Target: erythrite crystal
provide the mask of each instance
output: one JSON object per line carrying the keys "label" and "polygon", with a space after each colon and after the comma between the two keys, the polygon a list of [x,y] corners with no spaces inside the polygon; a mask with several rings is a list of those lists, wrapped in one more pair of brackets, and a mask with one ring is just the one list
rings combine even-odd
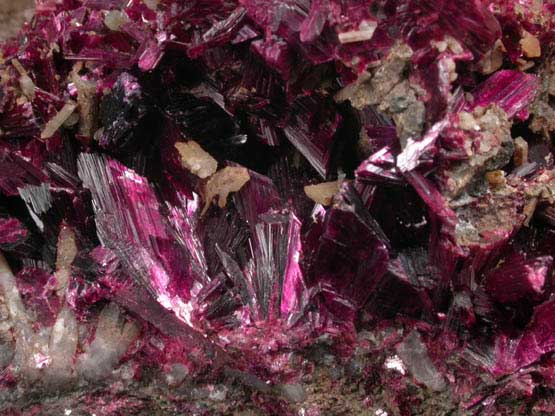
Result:
{"label": "erythrite crystal", "polygon": [[549,408],[555,386],[555,267],[555,157],[553,150],[555,79],[555,7],[548,2],[491,0],[197,0],[38,0],[35,15],[16,37],[0,44],[0,414],[25,414],[230,414],[242,411],[269,414],[526,414]]}
{"label": "erythrite crystal", "polygon": [[546,278],[549,274],[553,260],[551,256],[540,257],[528,260],[521,254],[515,254],[502,260],[500,265],[486,275],[485,280],[486,287],[488,291],[494,299],[500,302],[513,302],[525,297],[531,297],[536,296],[542,293],[546,282]]}
{"label": "erythrite crystal", "polygon": [[137,138],[142,138],[146,132],[140,130],[145,127],[145,120],[149,110],[143,100],[141,87],[136,78],[124,72],[118,79],[113,87],[112,92],[103,98],[100,107],[100,117],[103,128],[97,132],[97,139],[100,146],[107,149],[114,150],[123,150],[130,147],[138,148]]}
{"label": "erythrite crystal", "polygon": [[3,247],[4,250],[8,250],[8,246],[16,246],[27,238],[28,234],[27,230],[20,221],[16,218],[11,218],[0,218],[0,229],[2,230],[0,239],[0,243]]}
{"label": "erythrite crystal", "polygon": [[478,106],[485,107],[494,103],[506,112],[508,117],[512,118],[524,109],[528,107],[535,97],[537,89],[537,85],[538,81],[536,76],[532,74],[524,74],[516,71],[502,70],[495,73],[482,84],[477,89],[473,94],[472,104],[474,108]]}

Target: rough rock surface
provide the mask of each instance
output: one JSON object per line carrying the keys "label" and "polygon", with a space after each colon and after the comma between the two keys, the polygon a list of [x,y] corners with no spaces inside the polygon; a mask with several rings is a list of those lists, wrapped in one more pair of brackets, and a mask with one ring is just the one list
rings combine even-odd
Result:
{"label": "rough rock surface", "polygon": [[29,21],[33,14],[34,6],[34,0],[0,0],[0,40],[4,40],[16,34],[19,30],[21,26],[25,21]]}

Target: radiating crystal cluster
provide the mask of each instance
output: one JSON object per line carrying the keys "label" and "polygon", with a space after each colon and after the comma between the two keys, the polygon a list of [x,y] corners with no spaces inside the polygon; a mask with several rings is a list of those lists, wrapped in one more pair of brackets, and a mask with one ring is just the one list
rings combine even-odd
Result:
{"label": "radiating crystal cluster", "polygon": [[123,383],[161,376],[173,387],[187,379],[229,379],[251,389],[261,410],[275,415],[293,412],[275,396],[297,403],[307,399],[301,383],[314,369],[308,356],[321,346],[342,365],[364,355],[364,364],[358,375],[369,398],[377,384],[388,398],[374,414],[406,414],[423,400],[410,386],[447,397],[462,413],[495,414],[510,399],[527,412],[555,412],[555,310],[553,260],[555,253],[555,171],[551,140],[555,129],[554,6],[547,1],[461,0],[37,0],[35,18],[0,48],[0,411],[22,388],[58,392],[118,382]]}

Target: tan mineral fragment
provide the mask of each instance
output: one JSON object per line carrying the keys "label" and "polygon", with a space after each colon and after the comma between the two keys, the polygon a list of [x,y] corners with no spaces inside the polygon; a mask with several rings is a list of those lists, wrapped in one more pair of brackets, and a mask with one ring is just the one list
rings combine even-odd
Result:
{"label": "tan mineral fragment", "polygon": [[496,171],[491,171],[486,173],[486,178],[491,187],[497,187],[505,185],[506,182],[505,175],[504,171],[500,170],[494,170]]}
{"label": "tan mineral fragment", "polygon": [[539,39],[535,36],[525,30],[524,29],[522,39],[520,40],[520,44],[522,48],[523,54],[528,58],[536,58],[541,56],[541,47]]}
{"label": "tan mineral fragment", "polygon": [[481,72],[486,75],[491,74],[501,68],[503,63],[503,54],[505,50],[502,41],[498,39],[491,50],[483,57],[479,64],[481,68]]}
{"label": "tan mineral fragment", "polygon": [[327,182],[314,185],[308,185],[304,187],[305,194],[312,200],[316,203],[322,205],[327,206],[331,205],[334,196],[339,190],[340,185],[340,181],[334,181],[332,182]]}
{"label": "tan mineral fragment", "polygon": [[34,83],[24,68],[21,64],[17,59],[13,59],[12,64],[19,73],[20,75],[19,83],[22,91],[25,96],[31,101],[34,100],[36,87]]}
{"label": "tan mineral fragment", "polygon": [[514,149],[515,147],[513,158],[515,166],[520,167],[528,162],[528,143],[521,137],[517,137],[514,142]]}
{"label": "tan mineral fragment", "polygon": [[74,231],[69,227],[65,225],[62,225],[59,233],[57,245],[56,270],[55,274],[57,282],[57,291],[61,294],[67,286],[71,272],[71,265],[76,256],[78,251],[76,243],[76,237]]}
{"label": "tan mineral fragment", "polygon": [[73,113],[77,107],[77,103],[70,100],[63,107],[53,118],[48,121],[41,135],[41,139],[48,139],[52,137],[56,132],[66,121]]}
{"label": "tan mineral fragment", "polygon": [[174,145],[180,154],[182,166],[201,179],[205,179],[211,176],[216,172],[218,164],[216,160],[197,143],[191,140],[186,142],[179,142]]}
{"label": "tan mineral fragment", "polygon": [[207,182],[205,186],[205,204],[202,215],[207,211],[213,199],[217,196],[218,198],[218,206],[223,209],[226,205],[228,196],[230,193],[239,191],[250,179],[249,173],[247,169],[243,167],[226,167],[214,174]]}

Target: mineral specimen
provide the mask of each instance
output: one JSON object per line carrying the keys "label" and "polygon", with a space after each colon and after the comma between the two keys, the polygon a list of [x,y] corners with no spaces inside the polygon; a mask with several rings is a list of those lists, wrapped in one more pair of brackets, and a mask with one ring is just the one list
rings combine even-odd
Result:
{"label": "mineral specimen", "polygon": [[[555,78],[555,6],[542,0],[196,0],[37,0],[35,15],[16,37],[0,44],[0,414],[11,414],[231,414],[244,408],[263,414],[504,414],[553,412],[555,353],[555,173],[553,149]],[[47,397],[61,397],[58,405]]]}

